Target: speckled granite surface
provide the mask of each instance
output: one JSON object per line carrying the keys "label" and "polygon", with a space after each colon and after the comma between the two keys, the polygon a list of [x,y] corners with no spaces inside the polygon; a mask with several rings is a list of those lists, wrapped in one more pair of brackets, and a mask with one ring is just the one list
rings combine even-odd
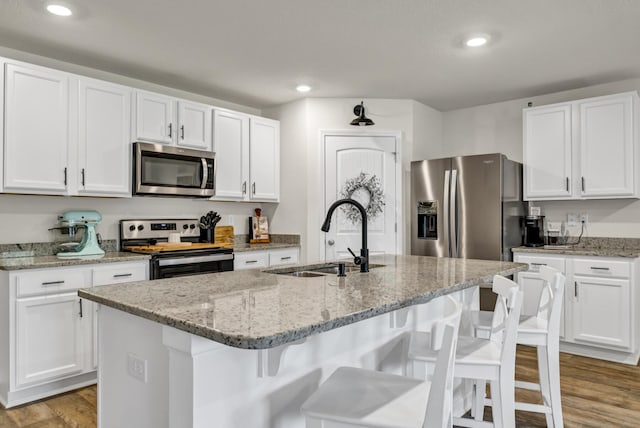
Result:
{"label": "speckled granite surface", "polygon": [[[59,242],[41,242],[37,243],[0,244],[0,258],[17,257],[34,257],[55,255],[59,250]],[[117,252],[118,250],[117,240],[105,240],[102,241],[101,248],[107,252]]]}
{"label": "speckled granite surface", "polygon": [[516,247],[511,250],[515,252],[540,253],[547,254],[593,256],[606,257],[620,257],[631,258],[640,257],[640,239],[636,238],[616,238],[594,237],[592,238],[582,238],[580,244],[567,247],[569,248],[561,247]]}
{"label": "speckled granite surface", "polygon": [[526,264],[492,261],[390,255],[372,257],[371,263],[384,264],[365,274],[353,272],[342,278],[332,275],[304,278],[273,274],[257,270],[246,270],[98,287],[78,291],[82,297],[166,325],[234,347],[249,349],[270,348],[301,339],[307,336],[336,328],[405,307],[426,302],[439,296],[489,281],[495,273],[507,275],[527,268]]}
{"label": "speckled granite surface", "polygon": [[16,257],[0,258],[0,270],[14,270],[33,269],[48,268],[89,264],[112,263],[150,259],[148,255],[121,252],[108,252],[103,256],[99,256],[95,258],[71,259],[63,259],[53,256]]}
{"label": "speckled granite surface", "polygon": [[249,244],[248,241],[249,240],[248,235],[234,235],[234,252],[256,251],[284,248],[300,247],[300,235],[286,234],[272,234],[270,237],[270,243],[256,244]]}

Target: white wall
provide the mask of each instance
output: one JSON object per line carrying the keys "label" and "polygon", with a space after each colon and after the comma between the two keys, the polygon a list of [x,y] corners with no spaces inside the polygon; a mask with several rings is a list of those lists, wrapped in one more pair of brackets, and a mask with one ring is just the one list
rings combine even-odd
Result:
{"label": "white wall", "polygon": [[[265,110],[263,115],[281,120],[281,151],[283,155],[281,177],[281,202],[271,215],[273,225],[282,233],[301,233],[303,260],[310,261],[320,260],[324,236],[320,229],[325,213],[323,202],[323,185],[321,132],[343,130],[369,132],[400,131],[402,135],[402,152],[403,210],[408,211],[408,176],[411,160],[424,157],[432,151],[438,153],[442,145],[442,125],[440,113],[433,109],[411,100],[363,99],[367,114],[375,123],[373,127],[359,128],[348,125],[354,117],[353,107],[363,100],[355,99],[308,99]],[[407,232],[410,224],[405,220],[402,233],[405,251],[408,252]],[[270,207],[264,208],[269,214]]]}
{"label": "white wall", "polygon": [[[530,102],[537,106],[640,89],[640,78],[638,78],[539,96],[457,110],[443,113],[443,139],[442,156],[448,156],[500,152],[517,161],[522,161],[522,110]],[[588,236],[631,237],[640,237],[640,201],[628,200],[609,201],[604,199],[596,201],[573,201],[539,202],[534,204],[540,206],[547,220],[556,221],[566,220],[566,213],[589,213]]]}

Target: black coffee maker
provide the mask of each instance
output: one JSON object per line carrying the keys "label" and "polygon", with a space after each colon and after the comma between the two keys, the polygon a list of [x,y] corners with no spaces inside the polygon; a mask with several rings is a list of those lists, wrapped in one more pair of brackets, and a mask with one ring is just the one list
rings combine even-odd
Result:
{"label": "black coffee maker", "polygon": [[524,238],[523,246],[532,247],[539,247],[544,245],[544,216],[536,215],[529,215],[521,218],[523,224]]}

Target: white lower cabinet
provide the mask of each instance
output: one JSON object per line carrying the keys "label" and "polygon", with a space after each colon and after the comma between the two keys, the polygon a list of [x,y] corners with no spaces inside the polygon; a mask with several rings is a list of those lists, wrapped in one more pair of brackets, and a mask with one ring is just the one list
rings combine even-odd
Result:
{"label": "white lower cabinet", "polygon": [[40,383],[65,377],[82,372],[85,368],[85,345],[86,337],[84,325],[92,315],[91,313],[82,313],[81,307],[82,303],[75,292],[56,295],[25,298],[16,300],[16,327],[15,331],[16,353],[16,386],[21,387],[32,384]]}
{"label": "white lower cabinet", "polygon": [[238,270],[270,267],[287,264],[295,264],[299,262],[299,248],[296,247],[292,248],[276,249],[270,250],[254,251],[250,251],[235,253],[234,264],[234,270]]}
{"label": "white lower cabinet", "polygon": [[130,262],[12,271],[0,271],[0,305],[7,316],[0,318],[0,349],[6,349],[0,353],[0,402],[6,407],[11,407],[96,382],[97,354],[96,304],[79,297],[76,290],[99,285],[148,279],[148,260]]}
{"label": "white lower cabinet", "polygon": [[537,271],[540,265],[548,265],[565,273],[566,279],[563,313],[560,336],[563,343],[560,350],[601,358],[624,362],[637,362],[640,352],[640,293],[635,289],[640,261],[636,258],[623,258],[589,257],[566,255],[547,255],[515,252],[513,261],[527,263],[531,266],[528,271],[519,273],[516,278],[524,292],[523,314],[530,315],[534,312],[539,300],[541,282],[538,277]]}

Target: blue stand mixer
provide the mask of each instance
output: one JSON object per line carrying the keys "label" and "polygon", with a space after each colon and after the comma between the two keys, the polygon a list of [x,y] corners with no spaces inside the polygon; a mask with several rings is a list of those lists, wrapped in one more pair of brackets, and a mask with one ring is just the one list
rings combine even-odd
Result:
{"label": "blue stand mixer", "polygon": [[84,227],[85,229],[82,241],[76,247],[70,251],[56,253],[57,257],[62,258],[71,258],[100,257],[106,253],[100,247],[98,237],[95,228],[102,220],[100,213],[93,211],[67,211],[57,218],[62,226],[71,228],[78,227]]}

